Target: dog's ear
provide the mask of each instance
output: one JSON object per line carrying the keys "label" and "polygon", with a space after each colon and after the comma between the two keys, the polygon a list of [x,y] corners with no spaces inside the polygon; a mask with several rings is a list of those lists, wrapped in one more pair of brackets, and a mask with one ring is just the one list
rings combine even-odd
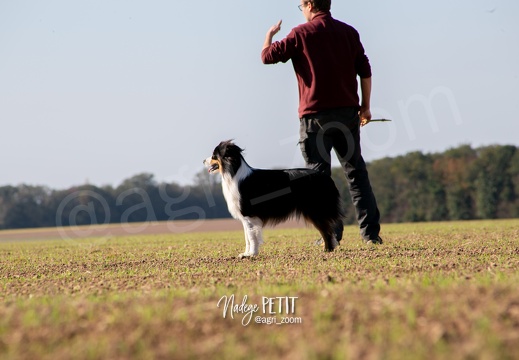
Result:
{"label": "dog's ear", "polygon": [[223,141],[218,145],[222,147],[224,148],[228,148],[226,147],[234,145],[233,143],[233,139],[228,139],[230,140]]}
{"label": "dog's ear", "polygon": [[219,157],[223,157],[227,149],[228,143],[228,141],[223,141],[215,148],[215,152]]}
{"label": "dog's ear", "polygon": [[224,157],[226,153],[228,148],[234,146],[233,140],[231,139],[229,140],[228,140],[220,142],[220,143],[215,150],[215,151],[220,157]]}

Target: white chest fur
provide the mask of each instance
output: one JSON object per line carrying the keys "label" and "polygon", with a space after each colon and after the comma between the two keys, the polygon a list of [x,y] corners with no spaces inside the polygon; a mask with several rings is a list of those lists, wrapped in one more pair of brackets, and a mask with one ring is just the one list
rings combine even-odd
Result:
{"label": "white chest fur", "polygon": [[241,196],[239,190],[239,183],[245,178],[249,175],[252,169],[246,165],[247,164],[242,163],[234,177],[227,173],[222,174],[222,185],[223,193],[227,203],[230,214],[236,219],[242,219],[241,208],[240,204]]}

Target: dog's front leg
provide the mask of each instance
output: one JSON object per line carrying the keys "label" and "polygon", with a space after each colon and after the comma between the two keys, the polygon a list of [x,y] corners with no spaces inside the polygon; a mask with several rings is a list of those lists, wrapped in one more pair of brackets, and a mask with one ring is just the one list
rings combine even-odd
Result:
{"label": "dog's front leg", "polygon": [[246,246],[244,253],[239,254],[239,256],[238,256],[240,259],[246,257],[251,256],[249,255],[250,251],[250,237],[251,239],[250,233],[250,229],[249,222],[244,219],[243,221],[242,219],[242,223],[244,230],[244,235]]}
{"label": "dog's front leg", "polygon": [[263,243],[262,232],[262,223],[260,219],[256,218],[252,218],[246,217],[243,221],[243,225],[245,234],[246,244],[246,248],[245,252],[239,255],[240,258],[256,256],[259,252],[259,246]]}

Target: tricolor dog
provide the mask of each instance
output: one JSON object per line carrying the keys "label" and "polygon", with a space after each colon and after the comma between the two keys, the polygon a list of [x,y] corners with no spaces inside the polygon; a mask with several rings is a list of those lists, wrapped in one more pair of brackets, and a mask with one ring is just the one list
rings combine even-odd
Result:
{"label": "tricolor dog", "polygon": [[214,150],[212,156],[204,160],[204,164],[208,169],[209,173],[220,173],[222,178],[222,189],[231,215],[242,222],[244,228],[246,245],[245,250],[239,258],[256,256],[263,241],[262,229],[266,225],[275,225],[294,217],[298,218],[302,217],[317,228],[323,238],[325,251],[333,251],[338,244],[334,230],[343,220],[342,204],[338,190],[330,176],[310,169],[295,169],[273,170],[256,169],[249,166],[242,155],[243,150],[231,141],[223,141]]}

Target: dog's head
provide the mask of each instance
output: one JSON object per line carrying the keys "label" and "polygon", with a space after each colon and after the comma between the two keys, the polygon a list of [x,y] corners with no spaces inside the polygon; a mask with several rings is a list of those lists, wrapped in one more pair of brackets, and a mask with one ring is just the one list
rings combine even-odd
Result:
{"label": "dog's head", "polygon": [[241,164],[242,160],[242,155],[243,150],[232,142],[232,140],[226,140],[228,141],[223,141],[217,146],[215,148],[212,155],[203,161],[204,164],[207,168],[209,173],[221,172],[221,174],[228,173],[232,175],[236,174]]}

